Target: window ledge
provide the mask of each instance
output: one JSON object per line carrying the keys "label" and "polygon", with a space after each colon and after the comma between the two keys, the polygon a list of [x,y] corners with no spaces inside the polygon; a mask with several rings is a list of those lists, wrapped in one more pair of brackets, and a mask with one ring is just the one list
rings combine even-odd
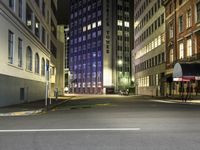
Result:
{"label": "window ledge", "polygon": [[8,63],[9,66],[22,70],[23,70],[23,67],[20,67],[15,65],[11,63]]}
{"label": "window ledge", "polygon": [[35,71],[35,75],[41,76],[40,75],[40,73],[36,73]]}
{"label": "window ledge", "polygon": [[33,73],[33,71],[26,69],[25,68],[26,72]]}

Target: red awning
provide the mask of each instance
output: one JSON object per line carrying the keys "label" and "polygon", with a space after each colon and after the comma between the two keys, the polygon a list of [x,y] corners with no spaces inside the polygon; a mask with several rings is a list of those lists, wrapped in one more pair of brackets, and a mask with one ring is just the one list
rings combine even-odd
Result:
{"label": "red awning", "polygon": [[173,81],[183,81],[187,82],[188,80],[188,82],[192,80],[200,80],[200,64],[198,63],[176,63],[174,67],[173,74]]}

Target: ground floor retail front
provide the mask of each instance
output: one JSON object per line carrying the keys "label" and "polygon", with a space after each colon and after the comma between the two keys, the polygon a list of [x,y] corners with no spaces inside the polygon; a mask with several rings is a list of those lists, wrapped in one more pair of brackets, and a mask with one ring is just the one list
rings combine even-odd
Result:
{"label": "ground floor retail front", "polygon": [[142,95],[159,96],[164,96],[164,81],[163,83],[164,76],[164,72],[160,73],[153,74],[153,73],[147,76],[139,78],[137,78],[135,86],[135,89],[136,95]]}
{"label": "ground floor retail front", "polygon": [[200,91],[200,64],[198,63],[176,63],[171,73],[165,75],[165,96],[181,96],[185,95],[196,96]]}
{"label": "ground floor retail front", "polygon": [[200,91],[200,81],[190,80],[192,81],[180,81],[166,82],[165,85],[165,96],[181,96],[183,93],[183,95],[187,95],[189,93],[194,96],[198,95],[198,94]]}

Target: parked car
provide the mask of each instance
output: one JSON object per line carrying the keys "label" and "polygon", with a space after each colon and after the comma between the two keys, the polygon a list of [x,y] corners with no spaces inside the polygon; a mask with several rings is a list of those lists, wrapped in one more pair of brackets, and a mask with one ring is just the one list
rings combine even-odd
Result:
{"label": "parked car", "polygon": [[69,88],[67,87],[64,88],[64,93],[68,93],[69,92]]}
{"label": "parked car", "polygon": [[121,95],[127,95],[125,96],[129,95],[129,90],[128,89],[126,90],[120,90],[119,93]]}

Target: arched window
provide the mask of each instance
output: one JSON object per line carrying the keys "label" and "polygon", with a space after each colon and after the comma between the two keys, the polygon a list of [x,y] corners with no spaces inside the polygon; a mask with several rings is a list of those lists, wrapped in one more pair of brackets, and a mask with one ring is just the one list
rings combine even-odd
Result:
{"label": "arched window", "polygon": [[26,68],[27,70],[32,71],[32,51],[30,47],[31,46],[28,46],[26,52]]}
{"label": "arched window", "polygon": [[45,76],[45,60],[46,59],[42,58],[41,65],[41,75],[44,76]]}
{"label": "arched window", "polygon": [[37,52],[35,55],[35,73],[39,74],[40,64],[39,60],[39,56]]}

